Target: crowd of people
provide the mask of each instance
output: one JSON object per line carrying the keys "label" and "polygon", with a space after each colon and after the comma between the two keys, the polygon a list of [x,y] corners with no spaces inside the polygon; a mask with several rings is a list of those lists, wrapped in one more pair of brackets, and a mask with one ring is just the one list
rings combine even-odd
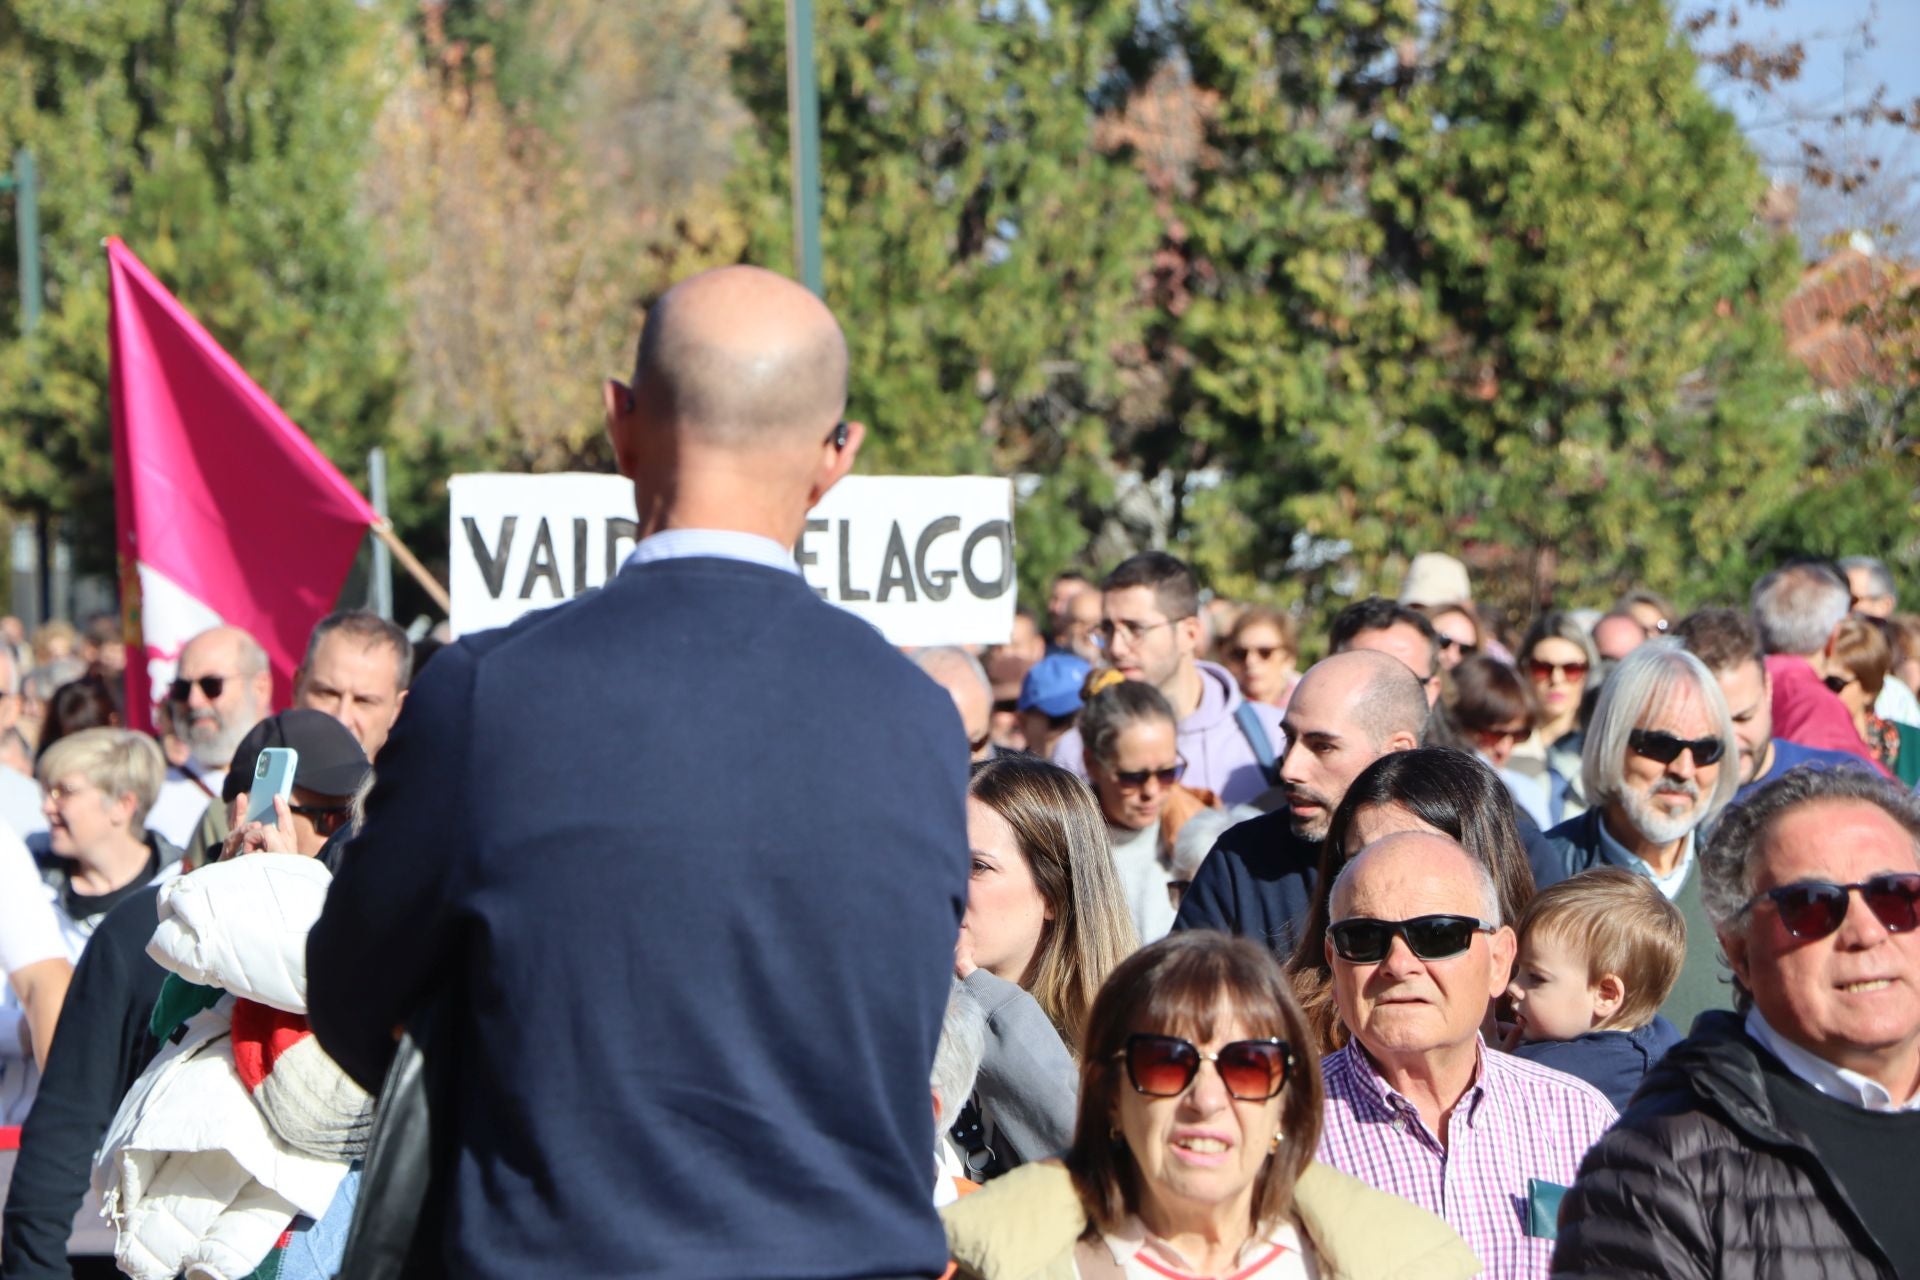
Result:
{"label": "crowd of people", "polygon": [[[1920,1126],[1920,629],[1877,560],[1796,561],[1687,614],[1643,590],[1600,612],[1550,611],[1509,630],[1477,606],[1467,566],[1441,551],[1416,557],[1397,596],[1356,599],[1318,636],[1285,610],[1207,595],[1188,564],[1161,550],[1061,577],[1005,645],[898,650],[806,589],[791,554],[808,509],[853,465],[866,429],[845,421],[846,347],[826,308],[779,276],[731,267],[680,284],[650,314],[632,381],[605,384],[609,436],[636,495],[642,538],[605,590],[434,652],[364,611],[322,620],[278,714],[265,651],[239,629],[216,626],[185,646],[151,735],[126,728],[111,630],[1,631],[0,1124],[24,1124],[0,1241],[3,1280],[75,1275],[67,1242],[91,1190],[115,1231],[117,1269],[141,1278],[631,1275],[742,1277],[1752,1277],[1920,1275],[1920,1220],[1904,1210],[1903,1151]],[[273,748],[298,752],[289,794],[253,805],[256,763]]]}

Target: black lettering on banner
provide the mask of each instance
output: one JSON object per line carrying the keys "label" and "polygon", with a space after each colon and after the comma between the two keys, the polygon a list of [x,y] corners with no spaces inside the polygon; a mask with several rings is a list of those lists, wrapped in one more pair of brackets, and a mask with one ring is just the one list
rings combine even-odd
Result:
{"label": "black lettering on banner", "polygon": [[839,600],[843,602],[855,602],[866,601],[871,598],[867,591],[852,587],[850,568],[850,521],[843,519],[838,522],[839,526],[838,536]]}
{"label": "black lettering on banner", "polygon": [[[975,596],[983,600],[994,599],[1004,594],[1012,585],[1014,578],[1013,549],[1011,523],[1006,520],[992,520],[978,527],[966,538],[961,557],[961,566],[968,589]],[[973,570],[974,553],[978,545],[989,538],[1000,541],[1002,564],[1000,578],[990,581],[979,578]]]}
{"label": "black lettering on banner", "polygon": [[470,516],[461,518],[469,544],[490,595],[493,599],[499,599],[503,587],[508,558],[517,525],[517,516],[507,516],[502,519],[497,555],[489,552],[475,518]]}
{"label": "black lettering on banner", "polygon": [[523,600],[531,600],[536,580],[548,581],[555,600],[564,598],[565,593],[548,521],[543,517],[539,523],[528,566],[518,597]]}
{"label": "black lettering on banner", "polygon": [[926,566],[930,546],[937,538],[957,531],[961,525],[958,516],[946,516],[935,520],[924,529],[917,541],[915,553],[915,569],[921,590],[928,600],[937,602],[946,600],[950,597],[952,580],[959,575],[957,570],[935,570],[930,573]]}
{"label": "black lettering on banner", "polygon": [[915,603],[917,599],[913,575],[899,523],[895,521],[892,525],[886,549],[884,553],[879,586],[876,595],[876,602],[885,603],[896,586],[905,591],[905,603]]}
{"label": "black lettering on banner", "polygon": [[606,527],[605,548],[606,580],[611,582],[618,571],[621,559],[617,545],[622,539],[637,540],[638,526],[637,521],[616,517],[609,519]]}
{"label": "black lettering on banner", "polygon": [[[818,563],[818,554],[806,547],[806,538],[809,534],[828,531],[829,521],[822,519],[809,519],[795,547],[795,563],[802,569],[803,579],[805,569]],[[814,587],[815,594],[821,598],[827,598],[829,592],[824,588]]]}
{"label": "black lettering on banner", "polygon": [[575,595],[583,593],[587,588],[586,561],[588,534],[588,521],[583,518],[574,518],[572,522],[573,538],[573,591]]}

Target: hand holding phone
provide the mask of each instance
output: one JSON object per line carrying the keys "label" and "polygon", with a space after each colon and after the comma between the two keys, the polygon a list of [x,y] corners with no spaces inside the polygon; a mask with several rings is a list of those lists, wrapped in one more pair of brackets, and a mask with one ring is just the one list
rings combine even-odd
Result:
{"label": "hand holding phone", "polygon": [[248,805],[243,825],[259,821],[272,826],[278,820],[273,802],[275,796],[290,799],[299,753],[291,748],[265,748],[259,754],[252,781],[248,789]]}

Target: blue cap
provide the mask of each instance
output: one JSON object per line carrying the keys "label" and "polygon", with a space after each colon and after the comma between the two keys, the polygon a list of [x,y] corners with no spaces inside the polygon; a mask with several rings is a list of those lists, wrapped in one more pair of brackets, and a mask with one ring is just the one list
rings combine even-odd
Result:
{"label": "blue cap", "polygon": [[1051,717],[1067,716],[1077,711],[1082,707],[1081,688],[1092,667],[1085,659],[1070,653],[1057,652],[1048,654],[1030,669],[1024,678],[1017,703],[1018,711],[1037,710]]}

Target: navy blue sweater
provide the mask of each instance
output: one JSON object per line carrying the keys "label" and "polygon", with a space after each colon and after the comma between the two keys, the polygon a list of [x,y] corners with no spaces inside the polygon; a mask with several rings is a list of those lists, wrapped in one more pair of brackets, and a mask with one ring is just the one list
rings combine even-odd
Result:
{"label": "navy blue sweater", "polygon": [[444,1270],[460,1277],[843,1277],[939,1275],[947,1254],[931,1198],[934,1140],[928,1083],[968,881],[965,735],[950,698],[863,622],[818,600],[800,576],[735,561],[694,557],[625,569],[602,591],[444,649],[424,671],[380,757],[365,830],[349,847],[309,946],[310,1016],[323,1046],[364,1085],[376,1086],[392,1051],[392,1028],[440,1008],[427,1053],[442,1133],[433,1197],[445,1213]]}
{"label": "navy blue sweater", "polygon": [[1631,1031],[1593,1031],[1566,1041],[1521,1042],[1513,1051],[1515,1055],[1580,1078],[1604,1093],[1619,1111],[1624,1111],[1630,1098],[1653,1067],[1683,1037],[1666,1018],[1657,1014],[1650,1023]]}
{"label": "navy blue sweater", "polygon": [[1312,903],[1321,845],[1293,834],[1288,811],[1280,810],[1241,822],[1222,833],[1194,876],[1175,919],[1174,930],[1209,928],[1261,940],[1283,959],[1290,955]]}

